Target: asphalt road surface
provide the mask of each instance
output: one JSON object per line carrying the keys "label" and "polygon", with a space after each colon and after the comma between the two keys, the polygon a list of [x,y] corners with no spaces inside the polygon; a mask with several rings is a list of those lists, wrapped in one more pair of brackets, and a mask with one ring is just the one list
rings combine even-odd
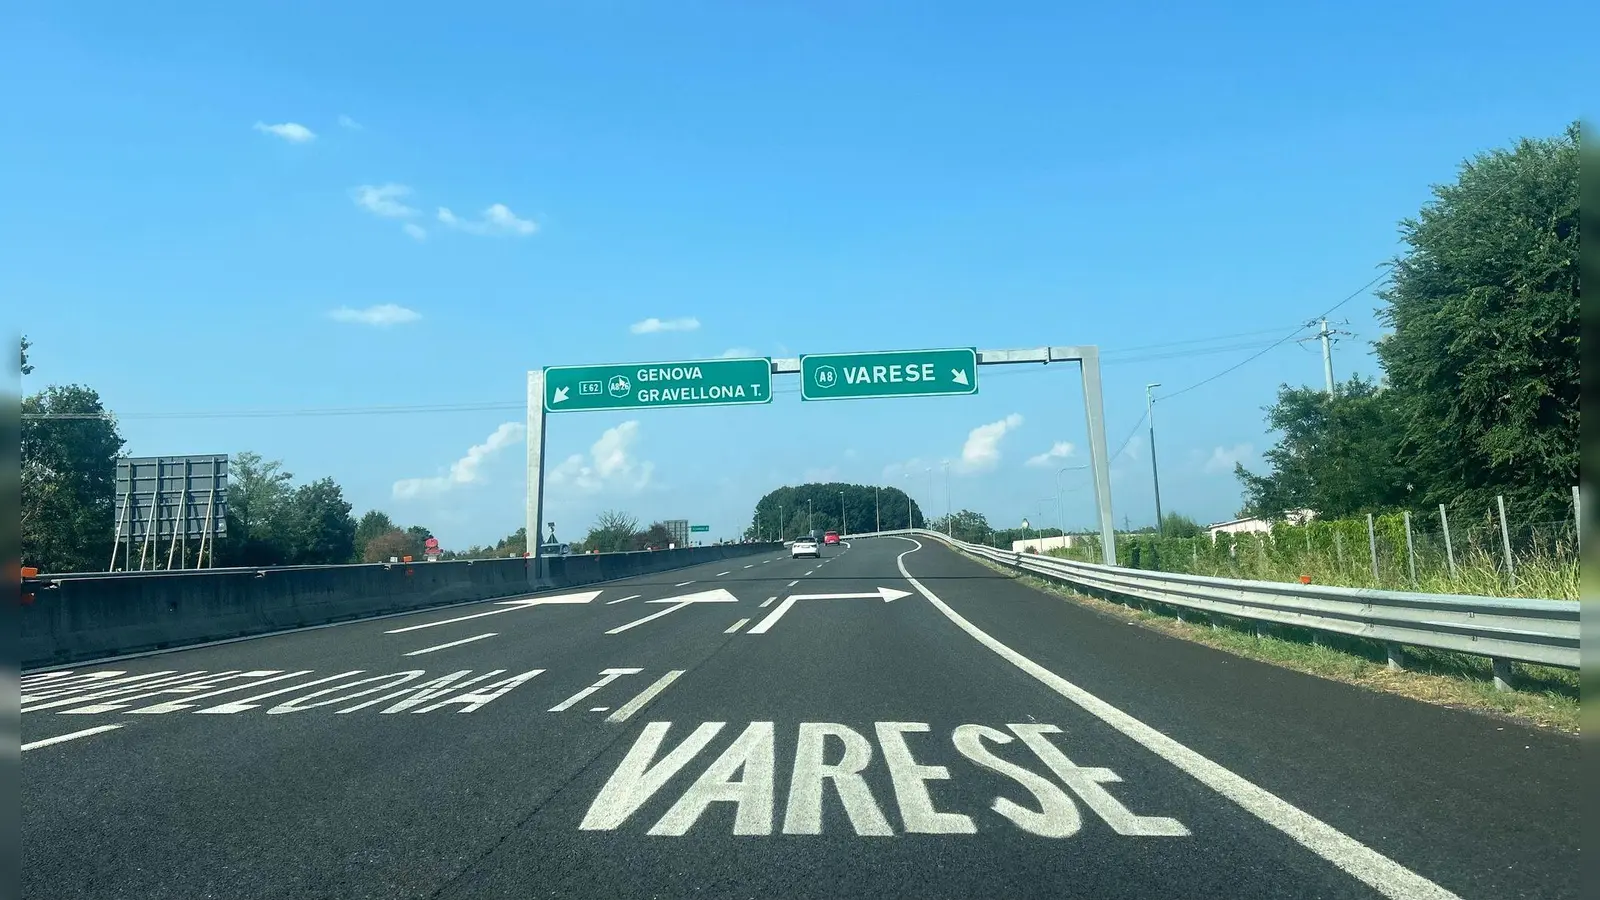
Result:
{"label": "asphalt road surface", "polygon": [[22,896],[45,898],[393,898],[681,897],[1486,898],[1578,898],[1578,740],[1319,680],[1178,641],[1032,589],[934,543],[879,537],[827,549],[821,562],[766,554],[509,603],[474,604],[22,676]]}

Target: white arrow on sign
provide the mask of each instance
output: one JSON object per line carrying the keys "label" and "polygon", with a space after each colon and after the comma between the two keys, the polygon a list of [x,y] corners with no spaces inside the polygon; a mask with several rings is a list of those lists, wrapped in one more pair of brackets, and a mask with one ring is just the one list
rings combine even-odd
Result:
{"label": "white arrow on sign", "polygon": [[738,598],[725,589],[719,588],[690,594],[648,601],[650,603],[668,603],[675,604],[665,609],[610,630],[605,634],[617,634],[661,617],[695,603],[720,602],[737,602]]}
{"label": "white arrow on sign", "polygon": [[852,599],[871,599],[880,598],[887,603],[902,597],[910,596],[910,592],[902,591],[880,586],[876,591],[868,593],[842,593],[790,595],[759,623],[746,634],[758,634],[767,632],[798,600]]}
{"label": "white arrow on sign", "polygon": [[550,403],[554,404],[564,402],[568,397],[568,387],[557,387]]}
{"label": "white arrow on sign", "polygon": [[489,616],[535,606],[557,604],[582,604],[591,602],[603,592],[593,591],[561,595],[500,601],[496,605],[504,608],[390,630],[385,634],[397,634]]}
{"label": "white arrow on sign", "polygon": [[952,379],[958,384],[965,386],[969,385],[968,377],[965,371],[961,369],[951,369]]}

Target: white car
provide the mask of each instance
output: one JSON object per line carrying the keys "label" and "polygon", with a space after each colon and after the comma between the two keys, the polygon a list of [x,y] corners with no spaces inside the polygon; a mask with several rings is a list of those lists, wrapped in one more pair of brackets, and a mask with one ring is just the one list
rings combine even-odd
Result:
{"label": "white car", "polygon": [[812,538],[801,538],[794,541],[791,548],[791,558],[806,557],[820,558],[821,554],[818,542]]}

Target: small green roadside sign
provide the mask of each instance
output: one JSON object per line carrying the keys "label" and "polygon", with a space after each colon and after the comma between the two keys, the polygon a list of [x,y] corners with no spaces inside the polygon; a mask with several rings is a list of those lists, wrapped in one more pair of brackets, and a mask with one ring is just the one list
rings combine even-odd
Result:
{"label": "small green roadside sign", "polygon": [[771,402],[771,363],[769,358],[732,358],[677,362],[545,367],[544,372],[544,405],[547,412],[626,410],[665,407],[765,404]]}
{"label": "small green roadside sign", "polygon": [[801,400],[809,401],[977,394],[977,351],[972,348],[801,355]]}
{"label": "small green roadside sign", "polygon": [[707,525],[691,525],[689,530],[694,533],[709,532],[711,526]]}

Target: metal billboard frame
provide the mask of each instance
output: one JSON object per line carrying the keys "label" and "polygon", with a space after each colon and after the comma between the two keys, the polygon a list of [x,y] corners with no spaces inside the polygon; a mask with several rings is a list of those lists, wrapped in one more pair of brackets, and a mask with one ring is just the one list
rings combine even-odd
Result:
{"label": "metal billboard frame", "polygon": [[[977,366],[1064,363],[1077,363],[1081,372],[1095,499],[1099,520],[1103,561],[1108,565],[1116,565],[1115,540],[1100,368],[1099,350],[1097,345],[1069,345],[1022,349],[977,351]],[[545,438],[547,413],[544,394],[544,369],[527,371],[527,487],[525,515],[527,534],[538,534],[543,515]],[[800,356],[770,359],[772,375],[799,375],[801,370]],[[541,556],[537,542],[530,542],[529,556],[536,560]]]}
{"label": "metal billboard frame", "polygon": [[135,541],[140,545],[138,571],[161,569],[159,546],[164,537],[169,543],[165,569],[188,568],[189,541],[198,539],[200,543],[195,560],[195,569],[214,565],[215,539],[226,535],[228,454],[125,458],[116,459],[115,492],[115,512],[116,528],[108,571],[115,571],[118,552],[123,550],[125,569],[132,561]]}

